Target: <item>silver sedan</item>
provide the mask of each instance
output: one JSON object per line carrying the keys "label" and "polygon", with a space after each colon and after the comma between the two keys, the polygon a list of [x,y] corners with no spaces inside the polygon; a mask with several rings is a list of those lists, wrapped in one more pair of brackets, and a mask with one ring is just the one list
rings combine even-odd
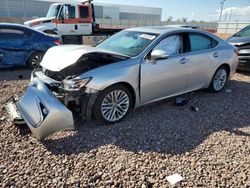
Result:
{"label": "silver sedan", "polygon": [[32,75],[32,79],[27,91],[23,98],[15,103],[22,117],[28,125],[37,138],[41,139],[56,131],[74,128],[72,112],[76,111],[79,115],[88,120],[94,118],[106,124],[115,123],[124,119],[132,109],[149,103],[196,90],[206,88],[213,92],[218,92],[222,90],[230,77],[232,77],[236,70],[238,62],[237,49],[218,37],[210,33],[204,31],[184,28],[158,27],[145,27],[143,28],[135,28],[123,30],[107,39],[95,47],[71,45],[62,46],[51,48],[45,55],[40,68],[35,69]]}

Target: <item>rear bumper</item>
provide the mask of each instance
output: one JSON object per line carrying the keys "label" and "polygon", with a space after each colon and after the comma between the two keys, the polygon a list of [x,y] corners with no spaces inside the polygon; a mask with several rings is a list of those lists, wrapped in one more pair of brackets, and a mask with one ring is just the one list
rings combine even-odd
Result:
{"label": "rear bumper", "polygon": [[238,65],[239,63],[238,68],[239,70],[243,70],[250,71],[250,49],[246,49],[244,50],[240,50],[239,53],[239,61]]}
{"label": "rear bumper", "polygon": [[239,70],[245,70],[250,71],[250,53],[249,56],[239,56],[239,60],[238,67]]}
{"label": "rear bumper", "polygon": [[67,130],[74,129],[74,124],[72,112],[67,108],[58,100],[41,80],[34,78],[31,82],[25,94],[21,100],[15,103],[20,114],[32,132],[38,139],[42,139],[57,131]]}

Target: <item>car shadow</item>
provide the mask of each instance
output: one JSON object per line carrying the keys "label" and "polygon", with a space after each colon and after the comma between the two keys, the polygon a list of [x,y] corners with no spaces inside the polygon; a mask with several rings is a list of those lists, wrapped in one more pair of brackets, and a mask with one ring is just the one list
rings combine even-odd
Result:
{"label": "car shadow", "polygon": [[[105,126],[93,121],[77,124],[73,135],[58,138],[53,136],[46,139],[42,142],[47,149],[56,155],[64,154],[68,155],[82,153],[102,146],[111,144],[128,151],[137,152],[152,152],[165,153],[175,155],[191,151],[200,145],[207,137],[216,132],[223,131],[227,131],[231,134],[235,134],[241,136],[250,136],[250,134],[244,132],[239,129],[250,125],[250,120],[249,116],[250,112],[249,104],[250,94],[250,84],[243,82],[232,80],[225,91],[219,93],[213,94],[203,90],[187,94],[184,96],[191,99],[187,105],[181,107],[173,106],[174,98],[172,98],[151,104],[134,110],[132,114],[122,122],[112,125]],[[193,107],[198,107],[199,111],[192,111]],[[249,88],[246,90],[245,85]]]}
{"label": "car shadow", "polygon": [[31,75],[31,70],[27,68],[19,67],[21,68],[5,68],[0,69],[0,81],[7,80],[5,81],[18,80],[23,80],[30,79]]}
{"label": "car shadow", "polygon": [[250,71],[237,70],[237,73],[247,76],[250,76]]}

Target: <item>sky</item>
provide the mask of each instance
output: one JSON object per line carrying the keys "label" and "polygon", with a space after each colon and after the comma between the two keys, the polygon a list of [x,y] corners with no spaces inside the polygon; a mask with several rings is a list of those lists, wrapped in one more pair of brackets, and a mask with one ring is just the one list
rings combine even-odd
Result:
{"label": "sky", "polygon": [[[162,8],[162,20],[167,20],[165,19],[171,16],[176,20],[178,18],[187,17],[189,21],[194,20],[201,21],[218,21],[219,19],[221,4],[219,3],[223,0],[118,0],[120,1],[114,0],[94,0],[94,2],[110,3],[115,4],[133,5],[144,6],[157,7]],[[222,21],[250,21],[250,0],[226,0],[224,4],[224,10],[222,16]]]}

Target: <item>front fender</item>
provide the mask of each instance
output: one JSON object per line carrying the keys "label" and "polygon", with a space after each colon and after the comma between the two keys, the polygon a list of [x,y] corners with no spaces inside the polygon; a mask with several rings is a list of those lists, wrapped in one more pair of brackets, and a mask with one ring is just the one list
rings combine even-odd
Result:
{"label": "front fender", "polygon": [[98,91],[101,91],[110,86],[119,83],[126,83],[130,85],[134,90],[136,97],[136,101],[139,101],[139,91],[140,75],[139,71],[140,69],[140,65],[136,63],[132,63],[127,61],[123,63],[112,64],[104,67],[98,68],[83,74],[79,76],[82,78],[90,77],[92,78],[90,82],[86,85],[87,91],[89,91],[89,93],[94,93]]}
{"label": "front fender", "polygon": [[55,25],[51,23],[45,23],[47,24],[38,25],[33,27],[33,29],[37,30],[38,31],[46,33],[46,31],[51,30],[49,31],[53,31],[56,35],[61,36],[61,35],[58,31]]}

